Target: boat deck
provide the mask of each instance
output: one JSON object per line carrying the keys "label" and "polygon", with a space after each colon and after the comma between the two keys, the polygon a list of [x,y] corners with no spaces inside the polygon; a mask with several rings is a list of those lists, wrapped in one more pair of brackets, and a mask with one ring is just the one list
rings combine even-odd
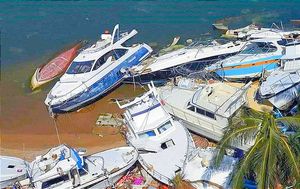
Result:
{"label": "boat deck", "polygon": [[[259,104],[255,99],[255,94],[259,87],[259,81],[254,81],[256,82],[253,82],[247,92],[247,96],[246,94],[247,99],[247,103],[245,105],[250,108],[257,111],[264,112],[270,112],[274,109],[273,108],[271,104]],[[229,85],[237,87],[241,87],[245,84],[243,83],[238,83],[228,82]]]}

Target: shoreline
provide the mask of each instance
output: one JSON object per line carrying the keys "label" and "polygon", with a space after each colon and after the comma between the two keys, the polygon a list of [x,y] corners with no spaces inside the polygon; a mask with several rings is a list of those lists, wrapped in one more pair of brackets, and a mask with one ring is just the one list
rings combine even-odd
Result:
{"label": "shoreline", "polygon": [[118,128],[113,128],[107,127],[97,128],[97,132],[100,132],[100,135],[93,134],[93,130],[96,125],[96,121],[100,113],[106,113],[121,114],[122,112],[116,104],[111,103],[110,98],[133,98],[145,91],[142,88],[124,84],[113,90],[106,96],[94,103],[78,111],[59,115],[55,122],[50,117],[44,104],[44,98],[56,81],[51,82],[40,90],[35,92],[31,92],[27,80],[29,73],[33,70],[34,64],[23,64],[18,67],[2,70],[1,77],[2,77],[0,89],[1,87],[0,142],[0,155],[16,156],[30,161],[38,155],[42,155],[42,153],[55,146],[59,145],[55,125],[57,127],[61,142],[66,144],[74,148],[85,148],[89,154],[101,151],[107,149],[126,145],[124,138],[118,132]]}

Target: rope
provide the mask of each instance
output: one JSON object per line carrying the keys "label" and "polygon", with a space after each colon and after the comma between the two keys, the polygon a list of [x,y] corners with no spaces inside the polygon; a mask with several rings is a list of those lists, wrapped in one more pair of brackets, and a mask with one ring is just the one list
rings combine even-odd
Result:
{"label": "rope", "polygon": [[57,119],[55,118],[53,119],[56,132],[57,137],[59,144],[60,146],[61,144],[61,142],[59,134],[58,129],[56,122]]}

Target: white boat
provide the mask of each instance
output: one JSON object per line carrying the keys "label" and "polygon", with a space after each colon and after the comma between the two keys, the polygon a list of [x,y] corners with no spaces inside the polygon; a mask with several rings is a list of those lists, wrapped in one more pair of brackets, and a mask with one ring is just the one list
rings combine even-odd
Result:
{"label": "white boat", "polygon": [[260,87],[259,92],[260,97],[264,99],[268,99],[274,106],[280,110],[286,110],[299,98],[300,90],[300,42],[294,42],[287,45],[286,50],[286,54],[281,58],[282,62],[282,67],[281,67],[270,74],[262,83]]}
{"label": "white boat", "polygon": [[0,156],[0,168],[1,166],[0,173],[0,188],[2,188],[11,187],[15,182],[26,178],[27,176],[27,169],[28,163],[25,161],[19,158],[7,156]]}
{"label": "white boat", "polygon": [[98,41],[90,47],[80,52],[71,64],[64,75],[59,80],[48,94],[45,103],[48,107],[50,113],[60,113],[73,111],[93,102],[101,97],[120,84],[129,69],[133,66],[137,65],[149,55],[153,50],[146,44],[138,44],[128,47],[123,46],[123,44],[137,34],[137,30],[133,30],[129,33],[119,33],[119,25],[116,25],[112,35],[108,34],[103,34],[101,40]]}
{"label": "white boat", "polygon": [[216,167],[214,160],[215,154],[216,156],[217,148],[209,147],[205,149],[197,149],[193,155],[189,156],[184,172],[183,179],[191,183],[192,183],[193,187],[197,189],[213,189],[218,188],[231,189],[231,181],[232,175],[236,165],[237,165],[238,159],[228,155],[225,155],[219,167]]}
{"label": "white boat", "polygon": [[186,76],[197,71],[203,70],[206,66],[211,64],[226,57],[230,56],[237,53],[242,50],[246,42],[235,41],[237,42],[230,42],[223,44],[218,43],[217,41],[213,41],[206,45],[202,44],[200,41],[196,41],[187,47],[176,50],[158,57],[152,57],[147,59],[141,64],[132,68],[131,71],[131,77],[127,78],[125,82],[136,82],[144,84],[152,81],[155,83],[160,82],[164,82],[169,79],[176,76]]}
{"label": "white boat", "polygon": [[[230,117],[231,119],[246,102],[246,93],[252,82],[250,82],[240,88],[232,85],[220,82],[217,82],[209,84],[186,84],[187,82],[183,85],[179,82],[178,86],[169,85],[158,88],[159,95],[163,102],[165,108],[169,113],[183,121],[183,123],[189,130],[216,141],[220,141],[223,135],[224,128],[228,126]],[[236,144],[236,147],[243,150],[247,150],[251,145],[242,145]],[[190,80],[191,83],[194,80]]]}
{"label": "white boat", "polygon": [[[263,28],[258,26],[254,24],[251,24],[247,26],[242,28],[237,29],[227,30],[225,34],[222,36],[227,37],[229,37],[241,39],[260,39],[265,38],[272,39],[289,39],[296,38],[300,35],[300,31],[295,30],[293,31],[286,31],[279,29],[279,28],[276,24],[272,24],[272,27],[270,28]],[[277,27],[277,29],[273,27],[273,26]]]}
{"label": "white boat", "polygon": [[126,124],[128,128],[128,131],[126,137],[130,144],[138,150],[139,154],[138,161],[142,166],[151,176],[165,184],[171,185],[171,180],[178,174],[182,173],[184,169],[188,154],[192,152],[195,148],[194,143],[188,131],[183,127],[179,121],[173,119],[167,111],[163,107],[158,99],[158,95],[153,85],[152,86],[148,85],[150,90],[141,96],[126,104],[122,105],[118,104],[121,109],[125,109],[124,118]]}
{"label": "white boat", "polygon": [[282,46],[278,44],[278,40],[268,39],[255,39],[257,40],[252,40],[248,42],[243,50],[238,54],[225,59],[218,62],[206,68],[206,70],[210,72],[214,72],[221,77],[225,79],[232,80],[245,80],[255,78],[259,78],[264,71],[268,72],[272,71],[280,66],[280,59],[285,51]]}
{"label": "white boat", "polygon": [[37,157],[30,165],[28,170],[29,178],[19,182],[14,186],[19,187],[25,187],[39,189],[45,188],[58,189],[62,188],[66,189],[77,188],[87,188],[103,189],[114,185],[137,160],[137,151],[132,147],[122,147],[108,150],[87,156],[82,156],[82,153],[78,152],[72,148],[65,145],[60,145],[49,150],[46,154]]}
{"label": "white boat", "polygon": [[146,171],[154,178],[167,185],[173,185],[173,179],[178,174],[183,176],[183,180],[193,182],[195,187],[199,189],[209,188],[209,184],[220,186],[224,188],[229,188],[231,179],[231,173],[238,160],[226,154],[219,168],[213,167],[213,158],[216,152],[215,148],[200,149],[196,148],[190,133],[185,129],[180,121],[171,117],[169,113],[165,109],[165,107],[159,97],[155,87],[152,85],[148,85],[150,90],[141,96],[126,104],[122,105],[118,104],[120,108],[125,109],[124,117],[128,130],[126,137],[129,143],[137,149],[139,153],[139,162]]}

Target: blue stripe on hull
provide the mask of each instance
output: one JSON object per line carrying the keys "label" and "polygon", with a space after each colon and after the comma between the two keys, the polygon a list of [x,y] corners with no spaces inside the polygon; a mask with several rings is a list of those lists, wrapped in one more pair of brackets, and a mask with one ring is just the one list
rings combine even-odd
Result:
{"label": "blue stripe on hull", "polygon": [[279,66],[278,63],[274,63],[270,64],[267,64],[263,65],[253,66],[245,68],[235,68],[226,70],[222,70],[222,69],[216,71],[217,74],[221,77],[225,77],[231,78],[229,77],[236,78],[246,78],[248,74],[249,75],[255,75],[260,76],[260,75],[263,71],[264,70],[270,71],[273,70]]}
{"label": "blue stripe on hull", "polygon": [[92,102],[99,97],[103,96],[106,93],[110,90],[117,86],[122,80],[123,79],[125,74],[120,71],[123,68],[129,68],[133,66],[137,65],[140,63],[139,59],[146,55],[148,53],[149,53],[148,49],[142,47],[135,53],[103,77],[89,87],[87,91],[79,94],[65,102],[60,104],[54,105],[50,107],[53,113],[61,113],[66,112],[73,111],[82,107]]}

